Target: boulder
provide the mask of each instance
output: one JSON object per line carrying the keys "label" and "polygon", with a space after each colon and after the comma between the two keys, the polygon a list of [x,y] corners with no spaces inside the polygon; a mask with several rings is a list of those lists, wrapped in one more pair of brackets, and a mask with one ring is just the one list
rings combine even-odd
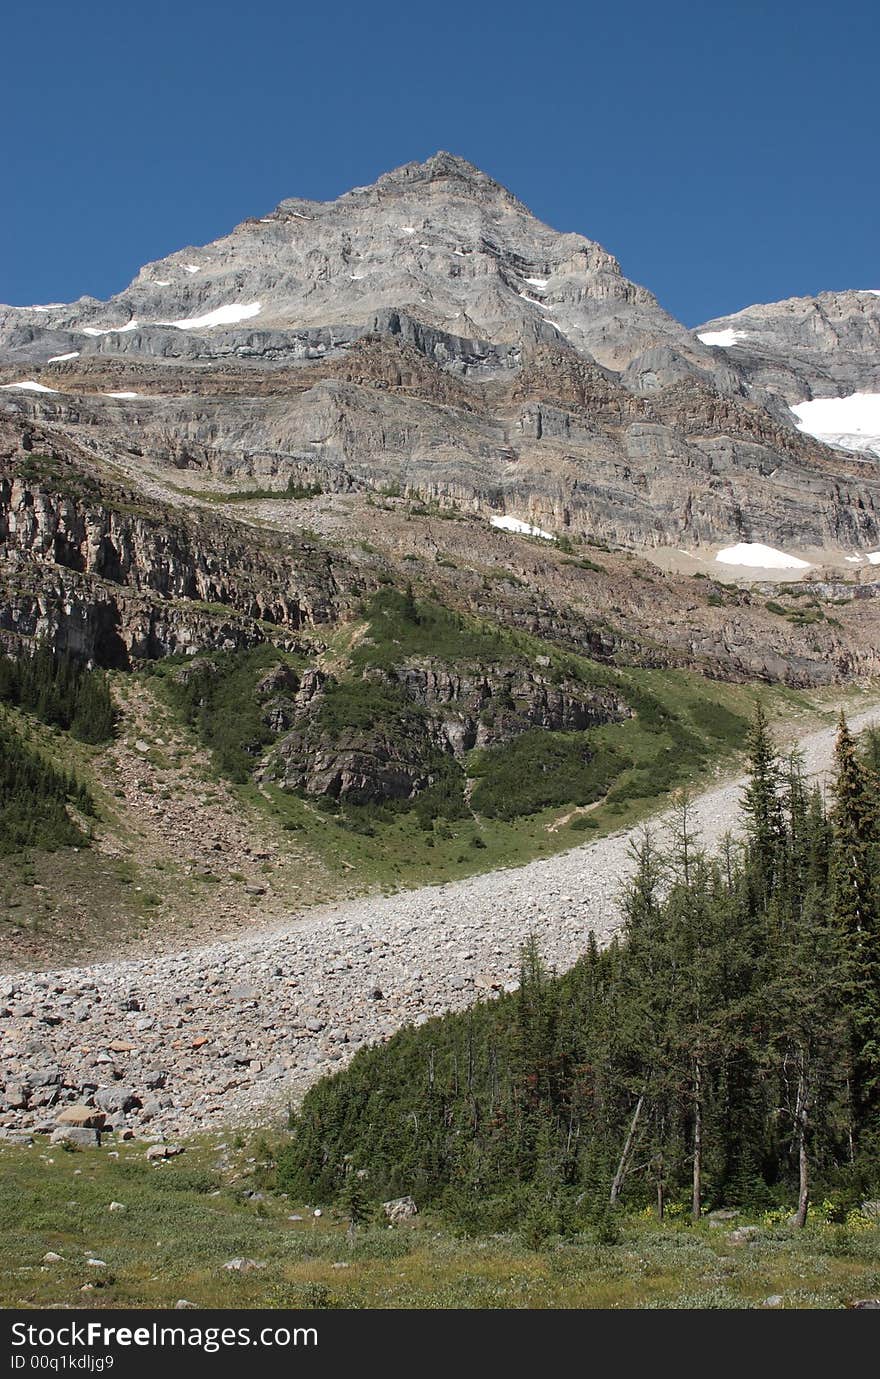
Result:
{"label": "boulder", "polygon": [[26,1109],[31,1091],[25,1083],[10,1083],[6,1084],[3,1096],[2,1103],[6,1109],[15,1110]]}
{"label": "boulder", "polygon": [[162,1162],[177,1156],[185,1152],[184,1146],[176,1144],[165,1143],[151,1145],[147,1152],[146,1157],[149,1161],[156,1162]]}
{"label": "boulder", "polygon": [[81,1104],[74,1104],[65,1108],[56,1116],[56,1125],[75,1127],[100,1131],[105,1125],[106,1117],[103,1111]]}
{"label": "boulder", "polygon": [[411,1218],[418,1214],[418,1209],[412,1196],[407,1195],[399,1198],[390,1200],[383,1203],[383,1210],[386,1217],[394,1224]]}
{"label": "boulder", "polygon": [[760,1234],[760,1227],[753,1225],[747,1225],[736,1228],[727,1234],[726,1240],[729,1244],[737,1246],[746,1244],[757,1238]]}
{"label": "boulder", "polygon": [[61,1144],[65,1143],[84,1148],[98,1147],[100,1143],[100,1130],[92,1128],[86,1128],[74,1125],[62,1125],[53,1130],[50,1136],[50,1144]]}
{"label": "boulder", "polygon": [[99,1089],[95,1095],[95,1101],[103,1110],[112,1113],[124,1113],[140,1105],[140,1097],[130,1088],[122,1086],[113,1086]]}

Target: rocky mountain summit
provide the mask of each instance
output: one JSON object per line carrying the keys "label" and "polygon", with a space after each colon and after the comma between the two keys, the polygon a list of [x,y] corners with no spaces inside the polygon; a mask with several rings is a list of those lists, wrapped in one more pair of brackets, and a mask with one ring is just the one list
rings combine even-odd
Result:
{"label": "rocky mountain summit", "polygon": [[[747,328],[716,323],[694,334],[664,312],[650,292],[628,280],[611,254],[579,234],[559,233],[537,220],[515,196],[463,159],[441,152],[421,164],[409,164],[327,203],[290,199],[211,244],[185,249],[144,267],[127,289],[109,300],[0,309],[0,409],[77,441],[141,479],[186,471],[197,484],[241,486],[253,481],[281,493],[290,482],[338,493],[398,492],[532,524],[554,537],[566,534],[638,548],[769,540],[826,553],[829,560],[880,545],[880,494],[873,466],[841,455],[800,431],[787,403],[809,397],[809,379],[793,365],[765,364],[706,337]],[[851,292],[823,308],[825,325],[802,350],[818,381],[822,366],[838,388],[870,385],[878,299]],[[775,327],[776,353],[811,333],[795,314],[782,312]]]}

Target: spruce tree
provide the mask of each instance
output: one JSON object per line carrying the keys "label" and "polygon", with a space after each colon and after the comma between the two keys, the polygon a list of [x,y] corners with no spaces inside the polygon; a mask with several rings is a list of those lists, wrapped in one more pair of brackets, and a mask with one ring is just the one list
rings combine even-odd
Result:
{"label": "spruce tree", "polygon": [[749,761],[749,782],[742,802],[749,853],[749,867],[753,883],[760,898],[767,898],[771,894],[780,864],[783,833],[780,770],[763,705],[758,701],[746,745]]}

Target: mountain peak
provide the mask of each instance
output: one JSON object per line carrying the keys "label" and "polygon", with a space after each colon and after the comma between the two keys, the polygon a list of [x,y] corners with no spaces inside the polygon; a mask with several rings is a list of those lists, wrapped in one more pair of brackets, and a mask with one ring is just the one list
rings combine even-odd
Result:
{"label": "mountain peak", "polygon": [[520,204],[515,196],[504,186],[467,159],[444,150],[439,150],[423,162],[413,161],[382,174],[375,183],[375,188],[405,187],[440,182],[451,182],[459,184],[460,189],[472,194],[501,196],[512,204]]}

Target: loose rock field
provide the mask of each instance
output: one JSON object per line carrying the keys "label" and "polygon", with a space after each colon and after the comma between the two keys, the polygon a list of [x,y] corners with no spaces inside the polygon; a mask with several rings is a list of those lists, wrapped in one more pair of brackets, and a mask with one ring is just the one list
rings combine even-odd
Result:
{"label": "loose rock field", "polygon": [[[618,922],[617,896],[630,865],[631,833],[621,833],[525,866],[382,898],[343,903],[290,918],[285,927],[164,957],[0,977],[0,1135],[10,1139],[56,1128],[59,1115],[74,1105],[94,1107],[105,1116],[105,1127],[156,1140],[199,1130],[217,1121],[252,1124],[269,1119],[322,1075],[343,1065],[361,1045],[386,1038],[400,1027],[467,1004],[516,983],[520,943],[534,933],[546,960],[562,968],[575,961],[592,929],[600,942],[608,940]],[[696,798],[693,817],[706,845],[714,845],[735,820],[742,782],[733,780]],[[808,772],[821,775],[831,763],[835,731],[827,728],[801,740]],[[870,711],[850,720],[856,731],[876,718]]]}

